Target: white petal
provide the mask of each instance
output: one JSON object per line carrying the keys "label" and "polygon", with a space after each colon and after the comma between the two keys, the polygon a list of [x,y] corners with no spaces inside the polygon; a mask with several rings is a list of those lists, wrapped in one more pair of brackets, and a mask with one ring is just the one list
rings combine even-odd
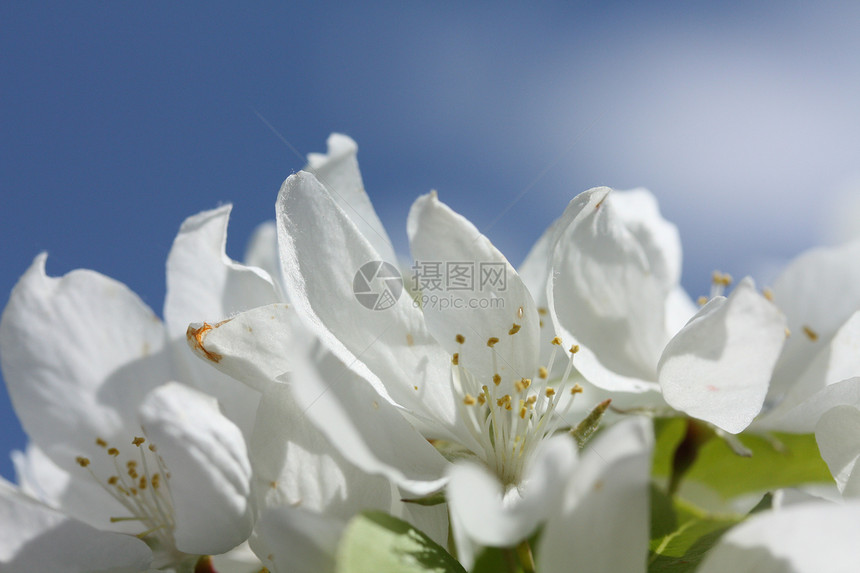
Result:
{"label": "white petal", "polygon": [[[439,201],[434,192],[417,198],[410,211],[408,229],[412,253],[418,269],[416,276],[421,283],[421,262],[436,262],[442,265],[445,280],[440,291],[426,290],[422,292],[423,308],[428,327],[437,340],[451,353],[459,353],[460,364],[488,383],[496,373],[510,381],[533,377],[538,367],[540,330],[537,308],[530,294],[516,272],[501,253],[466,219]],[[466,270],[462,282],[448,280],[457,265]],[[504,273],[500,280],[488,281],[484,278],[491,272]],[[450,308],[432,302],[434,294],[444,299]],[[498,342],[491,350],[488,346],[489,338],[497,338]],[[462,345],[456,339],[458,333],[466,339]]]}
{"label": "white petal", "polygon": [[0,359],[9,394],[22,425],[32,441],[41,447],[60,466],[71,470],[76,467],[75,458],[93,451],[95,437],[127,443],[132,437],[125,428],[135,417],[137,406],[146,392],[169,378],[168,360],[163,353],[165,338],[163,325],[147,306],[124,285],[95,272],[76,270],[60,278],[45,276],[45,254],[38,256],[16,286],[0,322]]}
{"label": "white petal", "polygon": [[[540,330],[542,334],[540,364],[546,364],[554,347],[551,343],[547,345],[546,341],[551,332],[553,336],[562,332],[553,320],[553,314],[547,312],[549,305],[547,301],[547,286],[552,256],[552,249],[555,245],[556,237],[562,226],[562,219],[557,219],[542,235],[530,250],[518,271],[519,275],[526,286],[539,310],[543,325]],[[562,361],[557,363],[563,367]]]}
{"label": "white petal", "polygon": [[363,184],[356,156],[358,148],[354,140],[343,134],[332,133],[327,140],[327,154],[312,153],[308,155],[308,164],[304,170],[314,174],[317,180],[321,182],[338,205],[347,215],[380,256],[380,260],[384,260],[393,263],[397,260],[390,240],[370,201]]}
{"label": "white petal", "polygon": [[827,386],[806,400],[790,409],[778,408],[756,420],[754,426],[758,429],[796,433],[810,433],[814,431],[816,425],[823,414],[835,406],[844,405],[860,406],[860,377],[853,377]]}
{"label": "white petal", "polygon": [[266,272],[273,281],[279,294],[283,296],[280,274],[281,273],[277,239],[277,226],[274,220],[259,224],[252,234],[245,251],[244,261],[246,265],[259,268]]}
{"label": "white petal", "polygon": [[[629,229],[611,201],[607,201],[611,189],[597,188],[582,193],[572,201],[562,216],[564,223],[553,252],[552,279],[548,294],[548,302],[557,322],[583,346],[592,351],[603,367],[620,376],[648,381],[653,380],[657,360],[667,340],[665,302],[670,289],[656,273],[646,249]],[[599,366],[581,359],[577,365],[583,375],[594,384],[601,385],[603,377],[593,375],[592,370]]]}
{"label": "white petal", "polygon": [[251,445],[251,457],[254,468],[254,477],[259,507],[293,506],[347,520],[360,511],[367,509],[389,510],[393,501],[391,484],[386,479],[368,474],[346,460],[315,427],[296,403],[287,385],[277,383],[271,387],[262,400]]}
{"label": "white petal", "polygon": [[460,524],[469,538],[482,545],[497,546],[512,546],[531,534],[540,523],[548,518],[556,508],[562,492],[576,461],[576,446],[569,436],[559,435],[542,443],[531,464],[526,468],[523,482],[518,491],[514,489],[505,492],[497,477],[485,467],[471,462],[460,462],[451,467],[447,494],[450,510],[456,516],[455,524]]}
{"label": "white petal", "polygon": [[[815,394],[830,385],[856,375],[860,374],[860,312],[856,312],[844,323],[828,341],[819,346],[816,354],[808,353],[809,362],[795,365],[799,369],[795,374],[794,384],[786,389],[786,393],[773,415],[778,416],[794,409],[801,409],[801,405],[813,398]],[[794,333],[789,339],[799,336],[806,337],[801,333]]]}
{"label": "white petal", "polygon": [[694,316],[699,309],[682,287],[678,286],[669,293],[666,302],[666,323],[667,331],[673,336]]}
{"label": "white petal", "polygon": [[296,350],[293,341],[299,338],[311,335],[295,316],[295,312],[286,304],[280,303],[257,308],[241,313],[226,321],[212,325],[206,324],[191,324],[187,331],[187,342],[198,356],[222,372],[261,392],[265,391],[280,375],[290,370]]}
{"label": "white petal", "polygon": [[374,381],[380,393],[387,393],[398,403],[419,415],[438,420],[440,425],[455,425],[455,406],[450,381],[450,358],[427,331],[422,314],[407,296],[400,296],[395,305],[383,310],[370,310],[357,301],[353,288],[356,275],[365,263],[381,260],[379,254],[342,210],[338,207],[320,183],[309,173],[302,172],[288,177],[281,190],[277,204],[280,249],[285,285],[293,306],[328,347],[347,364],[358,358],[379,378]]}
{"label": "white petal", "polygon": [[86,573],[102,571],[143,571],[148,569],[153,554],[144,542],[132,536],[100,531],[40,504],[15,490],[13,486],[0,477],[0,524],[4,533],[0,538],[0,569],[6,573],[30,573],[36,571],[62,571],[72,573]]}
{"label": "white petal", "polygon": [[[810,250],[793,261],[773,284],[774,301],[786,314],[792,335],[787,342],[772,382],[771,395],[778,397],[785,393],[794,383],[798,375],[852,314],[860,309],[860,289],[855,288],[860,282],[860,241],[856,241],[837,247],[829,247]],[[811,337],[804,333],[804,326],[815,335]]]}
{"label": "white petal", "polygon": [[216,554],[226,552],[247,539],[252,529],[252,516],[249,502],[251,471],[244,440],[239,429],[219,412],[217,403],[213,398],[178,383],[168,383],[154,390],[143,403],[140,410],[141,423],[151,443],[155,444],[171,475],[169,484],[174,506],[176,526],[174,534],[178,550],[194,554]]}
{"label": "white petal", "polygon": [[658,365],[658,377],[665,399],[669,405],[694,417],[710,422],[731,433],[737,433],[745,429],[760,411],[764,401],[772,371],[785,339],[785,318],[779,310],[756,291],[751,279],[744,279],[734,290],[728,299],[720,297],[711,300],[668,344]]}
{"label": "white petal", "polygon": [[291,507],[278,507],[264,512],[258,521],[250,542],[251,547],[269,570],[275,573],[326,573],[333,572],[335,563],[334,558],[338,543],[346,525],[342,520]]}
{"label": "white petal", "polygon": [[842,405],[827,411],[821,418],[815,428],[815,434],[821,455],[827,464],[841,493],[847,497],[860,497],[860,472],[854,470],[860,453],[860,411],[855,407],[847,405]]}
{"label": "white petal", "polygon": [[673,288],[679,284],[681,276],[682,251],[679,233],[676,226],[662,217],[656,197],[648,190],[641,188],[628,191],[614,191],[608,198],[618,216],[624,221],[626,227],[638,241],[648,258],[652,271],[665,286],[667,290]]}
{"label": "white petal", "polygon": [[[208,321],[215,323],[247,309],[278,302],[279,298],[271,278],[258,268],[244,266],[231,260],[225,253],[230,206],[226,205],[217,209],[202,212],[185,220],[172,246],[167,263],[167,294],[165,302],[165,321],[172,338],[181,340],[190,322]],[[180,379],[217,398],[224,407],[225,414],[241,427],[246,436],[250,434],[259,397],[229,378],[216,373],[206,364],[194,359],[183,342],[175,345],[177,362],[185,368]]]}
{"label": "white petal", "polygon": [[860,536],[860,504],[854,503],[839,505],[828,503],[809,503],[797,505],[778,511],[770,511],[757,514],[727,532],[709,552],[699,569],[698,573],[724,573],[728,571],[735,573],[818,573],[822,571],[847,573],[855,571],[860,557],[857,541]]}
{"label": "white petal", "polygon": [[528,253],[518,271],[523,282],[527,287],[538,307],[546,307],[546,291],[552,257],[552,250],[555,244],[557,235],[563,226],[563,218],[558,218],[544,232]]}
{"label": "white petal", "polygon": [[[106,495],[103,485],[96,481],[87,470],[77,466],[68,471],[59,467],[36,446],[30,443],[25,454],[18,452],[12,452],[19,486],[22,492],[63,513],[99,529],[134,534],[141,532],[138,522],[122,522],[112,523],[109,518],[128,514],[128,510],[110,496]],[[107,468],[103,475],[100,469],[96,475],[102,475],[106,477],[115,471],[112,464],[104,464]],[[96,470],[96,463],[89,468]],[[102,449],[100,454],[105,455]]]}
{"label": "white petal", "polygon": [[[273,421],[283,416],[278,430],[267,430],[259,418],[255,435],[255,444],[264,436],[267,444],[276,450],[288,448],[287,436],[280,442],[270,436],[284,432],[296,432],[295,439],[315,432],[310,428],[301,431],[302,425],[313,424],[323,432],[312,440],[329,440],[352,463],[371,473],[381,473],[410,484],[417,479],[419,491],[425,494],[441,487],[442,458],[387,400],[377,394],[365,378],[369,373],[362,363],[353,361],[349,368],[341,361],[321,348],[317,340],[287,305],[272,305],[244,313],[229,322],[216,326],[197,337],[190,337],[200,352],[218,367],[244,381],[255,380],[269,392],[278,392],[276,378],[286,371],[297,401],[304,405],[290,416],[271,413],[276,404],[263,404],[258,415]],[[321,510],[343,479],[331,474],[334,484],[317,484],[311,507]],[[267,467],[265,474],[280,482],[275,474],[294,471],[282,466],[281,453],[254,456]],[[296,474],[300,482],[283,484],[289,491],[313,489],[314,484],[303,482],[310,474]],[[315,446],[296,445],[293,452],[300,457],[303,450],[322,452],[320,442]],[[399,428],[398,433],[378,435],[380,428]],[[413,465],[402,472],[397,468],[402,460]],[[296,408],[285,400],[278,408]],[[368,487],[376,487],[377,483],[366,479]],[[358,403],[372,408],[355,408]],[[288,431],[291,422],[297,427]],[[368,418],[360,417],[363,410]]]}
{"label": "white petal", "polygon": [[167,295],[165,301],[165,319],[170,335],[175,338],[183,336],[189,323],[204,320],[217,322],[243,310],[273,303],[278,301],[271,278],[259,269],[242,265],[231,260],[226,254],[227,229],[231,205],[226,205],[216,209],[202,212],[189,218],[184,221],[170,251],[167,263]]}
{"label": "white petal", "polygon": [[289,384],[302,411],[346,458],[369,473],[385,476],[406,490],[418,496],[428,494],[441,488],[445,482],[444,473],[448,463],[403,416],[394,406],[379,397],[367,381],[329,352],[318,341],[312,341],[310,349],[310,360],[298,361],[289,377]]}
{"label": "white petal", "polygon": [[540,542],[541,570],[549,573],[573,571],[606,572],[645,572],[650,520],[648,496],[653,436],[649,421],[642,419],[629,419],[621,422],[607,430],[587,446],[575,471],[570,478],[561,512],[550,520],[546,526]]}

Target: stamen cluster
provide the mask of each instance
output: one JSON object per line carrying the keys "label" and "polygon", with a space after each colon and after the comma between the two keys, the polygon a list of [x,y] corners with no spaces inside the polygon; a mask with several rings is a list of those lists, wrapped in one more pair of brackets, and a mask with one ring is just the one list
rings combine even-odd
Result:
{"label": "stamen cluster", "polygon": [[[570,348],[567,364],[560,378],[549,380],[563,341],[557,336],[552,341],[552,351],[547,365],[539,367],[532,377],[501,375],[495,346],[500,342],[500,337],[489,337],[485,345],[492,354],[493,375],[490,380],[482,380],[460,364],[462,352],[454,353],[452,360],[453,379],[456,391],[461,395],[461,414],[471,433],[483,448],[483,460],[499,477],[506,486],[519,483],[526,462],[542,439],[554,433],[562,422],[564,416],[574,400],[568,399],[562,411],[557,411],[562,397],[558,391],[568,383],[573,365],[573,356],[580,348],[575,345]],[[507,333],[514,343],[522,325],[514,322]],[[573,385],[569,391],[572,395],[583,391],[580,385]],[[455,340],[461,346],[465,341],[465,335],[457,334]]]}
{"label": "stamen cluster", "polygon": [[126,509],[132,515],[109,518],[112,523],[128,521],[138,521],[146,528],[137,534],[138,538],[148,541],[157,541],[163,549],[174,548],[173,533],[175,525],[173,506],[169,490],[169,474],[162,459],[158,454],[156,446],[151,443],[144,447],[146,440],[142,437],[135,437],[131,442],[138,450],[138,457],[125,460],[124,464],[119,461],[121,454],[118,448],[110,446],[103,438],[97,438],[96,443],[111,460],[116,472],[105,480],[101,479],[91,468],[91,459],[82,456],[76,457],[76,462],[88,471],[96,482]]}

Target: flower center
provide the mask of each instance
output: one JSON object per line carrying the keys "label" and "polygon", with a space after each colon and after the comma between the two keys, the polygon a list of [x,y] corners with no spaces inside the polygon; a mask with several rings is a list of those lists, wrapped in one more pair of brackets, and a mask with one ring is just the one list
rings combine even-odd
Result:
{"label": "flower center", "polygon": [[[493,375],[490,380],[481,380],[460,364],[461,353],[455,353],[452,358],[453,383],[456,391],[463,397],[460,403],[461,415],[473,436],[482,445],[483,453],[475,451],[506,485],[519,484],[524,466],[540,442],[557,430],[574,399],[567,400],[562,411],[558,411],[562,390],[570,379],[574,355],[580,348],[575,345],[568,350],[569,357],[562,376],[550,380],[562,343],[561,338],[555,337],[552,341],[552,350],[547,365],[539,367],[530,377],[503,377],[499,372],[496,345],[501,338],[491,336],[485,344],[492,355]],[[514,323],[506,335],[514,338],[519,332],[521,325]],[[577,383],[569,389],[572,395],[582,392],[582,388]],[[465,337],[459,333],[455,340],[462,345],[465,341]]]}
{"label": "flower center", "polygon": [[90,466],[92,460],[82,456],[76,457],[76,462],[88,471],[95,481],[127,510],[131,515],[110,518],[111,523],[138,521],[143,525],[144,530],[136,535],[161,553],[176,553],[173,532],[175,524],[173,506],[169,488],[170,475],[155,445],[151,443],[142,448],[146,440],[142,437],[136,437],[131,441],[138,451],[138,455],[120,461],[121,454],[118,448],[110,446],[104,439],[97,438],[96,443],[110,459],[116,471],[106,479],[99,478]]}

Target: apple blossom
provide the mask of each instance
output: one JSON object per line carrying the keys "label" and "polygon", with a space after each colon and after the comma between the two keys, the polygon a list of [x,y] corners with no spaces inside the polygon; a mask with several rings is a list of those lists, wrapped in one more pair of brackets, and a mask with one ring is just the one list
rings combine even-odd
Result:
{"label": "apple blossom", "polygon": [[[125,286],[93,271],[78,270],[56,279],[45,274],[46,255],[40,255],[16,286],[0,322],[0,362],[13,404],[30,441],[27,454],[15,456],[22,491],[63,513],[99,529],[137,534],[153,543],[156,567],[189,559],[188,555],[222,553],[242,543],[251,532],[250,469],[242,426],[249,432],[260,395],[220,374],[203,370],[184,345],[185,328],[174,328],[187,309],[222,316],[243,307],[262,304],[276,299],[272,282],[263,272],[231,262],[223,252],[229,206],[192,216],[183,224],[168,260],[168,291],[165,325]],[[209,393],[222,398],[226,417]]]}
{"label": "apple blossom", "polygon": [[[659,402],[648,395],[659,392],[670,406],[735,434],[746,428],[762,408],[771,374],[785,339],[785,319],[774,305],[756,292],[750,279],[743,280],[726,299],[718,287],[706,305],[697,312],[679,285],[681,252],[676,228],[661,217],[654,197],[646,191],[614,192],[605,187],[588,190],[573,199],[560,219],[553,224],[529,254],[523,268],[532,289],[544,292],[549,318],[564,338],[582,347],[575,366],[588,382],[623,400],[625,394],[645,394],[645,401],[658,406]],[[718,283],[729,282],[720,275]]]}

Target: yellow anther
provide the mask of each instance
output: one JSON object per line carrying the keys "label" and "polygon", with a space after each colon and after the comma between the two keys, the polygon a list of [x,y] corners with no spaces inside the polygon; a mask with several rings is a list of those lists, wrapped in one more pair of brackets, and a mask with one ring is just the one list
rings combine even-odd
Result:
{"label": "yellow anther", "polygon": [[574,384],[574,385],[571,389],[571,394],[574,395],[580,393],[584,391],[583,387],[578,384]]}
{"label": "yellow anther", "polygon": [[517,333],[521,329],[521,325],[518,324],[514,322],[511,328],[508,333],[509,335],[513,335]]}
{"label": "yellow anther", "polygon": [[133,479],[137,478],[139,474],[137,473],[135,468],[131,467],[130,467],[127,472],[129,476]]}
{"label": "yellow anther", "polygon": [[155,445],[151,443],[148,445],[148,449],[153,452],[155,452],[157,449]]}
{"label": "yellow anther", "polygon": [[486,402],[486,397],[484,394],[480,394],[477,398],[477,400],[480,405],[484,405]]}
{"label": "yellow anther", "polygon": [[465,337],[461,334],[457,334],[455,338],[456,342],[460,344],[463,344],[465,341]]}
{"label": "yellow anther", "polygon": [[452,357],[452,364],[455,365],[459,365],[459,353],[454,353]]}
{"label": "yellow anther", "polygon": [[76,457],[76,462],[82,467],[88,467],[90,464],[90,460],[85,457],[80,456]]}
{"label": "yellow anther", "polygon": [[539,327],[542,328],[544,327],[544,322],[543,320],[539,320]]}
{"label": "yellow anther", "polygon": [[705,296],[700,296],[699,298],[698,296],[697,302],[699,306],[703,306],[707,303],[709,299]]}
{"label": "yellow anther", "polygon": [[547,309],[543,307],[539,307],[538,310],[538,314],[542,316],[549,314]]}
{"label": "yellow anther", "polygon": [[470,394],[466,394],[463,400],[463,404],[470,406],[475,404],[476,403],[476,399],[472,396]]}
{"label": "yellow anther", "polygon": [[117,484],[119,480],[120,479],[116,476],[112,476],[108,478],[107,483],[112,486]]}
{"label": "yellow anther", "polygon": [[104,439],[100,438],[96,438],[96,440],[95,442],[98,446],[103,448],[107,447],[107,443]]}
{"label": "yellow anther", "polygon": [[494,383],[497,387],[501,382],[501,377],[497,372],[495,375],[494,373],[493,380]]}
{"label": "yellow anther", "polygon": [[733,280],[730,274],[726,273],[722,273],[718,271],[714,271],[712,275],[712,282],[717,285],[727,287],[731,285]]}
{"label": "yellow anther", "polygon": [[562,345],[562,341],[560,337],[555,337],[551,342],[551,344],[560,346]]}
{"label": "yellow anther", "polygon": [[137,463],[135,460],[129,460],[126,465],[130,468],[136,467]]}
{"label": "yellow anther", "polygon": [[774,298],[774,294],[771,288],[767,287],[765,288],[764,288],[762,293],[763,295],[767,300],[772,302]]}
{"label": "yellow anther", "polygon": [[145,438],[141,437],[135,437],[132,442],[135,446],[139,447],[141,445],[145,442]]}
{"label": "yellow anther", "polygon": [[579,345],[578,345],[575,344],[570,347],[569,351],[571,354],[575,354],[579,352],[580,348]]}
{"label": "yellow anther", "polygon": [[813,329],[808,326],[804,325],[802,328],[804,333],[810,340],[814,342],[818,340],[819,336]]}
{"label": "yellow anther", "polygon": [[109,448],[107,452],[110,456],[117,457],[119,454],[119,450],[116,448]]}
{"label": "yellow anther", "polygon": [[537,401],[537,396],[535,395],[531,395],[526,401],[527,405],[531,406],[532,405]]}
{"label": "yellow anther", "polygon": [[136,488],[131,488],[130,491],[132,495],[137,495],[138,491]]}
{"label": "yellow anther", "polygon": [[146,489],[147,485],[146,477],[142,476],[139,481],[139,489],[143,490]]}
{"label": "yellow anther", "polygon": [[487,346],[492,348],[496,344],[499,342],[499,339],[495,337],[490,337],[487,341]]}
{"label": "yellow anther", "polygon": [[554,388],[549,387],[549,388],[546,389],[545,393],[547,397],[551,397],[552,396],[556,393]]}
{"label": "yellow anther", "polygon": [[542,366],[540,366],[538,371],[539,377],[542,379],[546,379],[548,376],[548,372],[546,368]]}
{"label": "yellow anther", "polygon": [[524,419],[526,416],[527,410],[525,407],[521,407],[520,410],[519,414],[521,419]]}
{"label": "yellow anther", "polygon": [[153,489],[158,489],[160,484],[160,474],[156,473],[152,476],[151,480],[151,484]]}

